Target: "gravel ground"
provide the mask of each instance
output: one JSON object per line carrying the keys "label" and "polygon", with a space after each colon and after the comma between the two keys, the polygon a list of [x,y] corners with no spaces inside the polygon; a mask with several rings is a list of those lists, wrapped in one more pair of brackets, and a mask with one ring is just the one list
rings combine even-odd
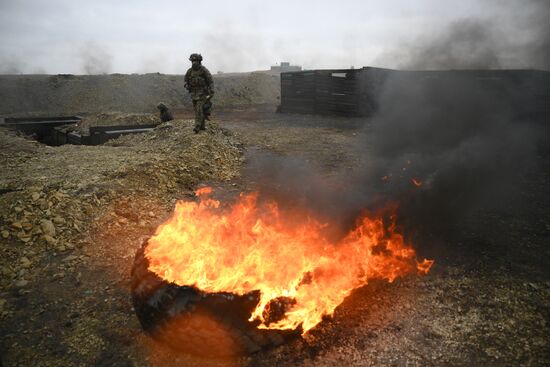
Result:
{"label": "gravel ground", "polygon": [[0,200],[1,266],[0,300],[1,330],[0,349],[4,366],[169,366],[178,365],[201,366],[359,366],[372,365],[425,366],[508,365],[547,366],[550,362],[549,325],[550,282],[548,268],[550,228],[550,156],[541,156],[539,168],[526,175],[517,194],[522,204],[497,212],[475,212],[460,227],[459,232],[425,251],[437,261],[428,277],[410,277],[391,283],[373,282],[350,295],[331,317],[326,319],[304,338],[249,357],[232,360],[206,360],[173,353],[144,335],[134,314],[129,297],[129,274],[135,250],[171,212],[176,199],[193,199],[192,188],[206,182],[230,196],[253,187],[257,178],[239,175],[257,153],[268,151],[278,155],[304,158],[322,167],[328,176],[337,168],[353,169],[360,159],[350,150],[365,120],[274,114],[274,106],[252,106],[246,109],[220,109],[215,117],[216,122],[206,134],[192,135],[192,121],[181,119],[160,126],[152,133],[125,137],[99,147],[47,147],[0,129],[1,190]]}

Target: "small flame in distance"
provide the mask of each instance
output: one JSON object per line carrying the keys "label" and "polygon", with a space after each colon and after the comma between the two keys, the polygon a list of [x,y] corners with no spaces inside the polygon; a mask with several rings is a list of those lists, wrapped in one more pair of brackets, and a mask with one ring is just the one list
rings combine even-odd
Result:
{"label": "small flame in distance", "polygon": [[[261,321],[260,328],[279,329],[295,329],[302,325],[303,334],[319,323],[324,315],[332,315],[335,309],[354,289],[367,284],[369,279],[384,279],[391,282],[398,277],[410,273],[426,274],[433,264],[432,260],[417,261],[415,251],[404,243],[403,236],[395,232],[395,226],[385,227],[382,219],[364,216],[358,219],[354,228],[335,244],[322,236],[322,229],[329,225],[321,223],[304,213],[283,213],[275,202],[258,204],[258,193],[241,194],[240,199],[225,210],[220,209],[220,202],[207,197],[213,191],[209,188],[203,188],[196,192],[200,198],[199,202],[178,201],[173,217],[158,228],[156,234],[150,239],[145,253],[150,265],[149,269],[165,280],[180,285],[194,286],[206,292],[229,292],[240,295],[260,290],[260,301],[250,317],[251,321],[257,319]],[[265,318],[270,302],[281,297],[293,300],[279,320],[270,322]]]}

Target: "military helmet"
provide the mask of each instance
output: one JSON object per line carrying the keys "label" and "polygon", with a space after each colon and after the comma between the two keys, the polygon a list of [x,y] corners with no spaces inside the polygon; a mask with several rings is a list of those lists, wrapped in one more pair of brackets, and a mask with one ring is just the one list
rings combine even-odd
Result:
{"label": "military helmet", "polygon": [[160,102],[157,106],[157,107],[159,110],[163,110],[167,109],[166,105],[164,103]]}
{"label": "military helmet", "polygon": [[189,60],[192,61],[196,61],[194,60],[201,62],[203,58],[202,58],[201,54],[195,53],[194,53],[190,55]]}

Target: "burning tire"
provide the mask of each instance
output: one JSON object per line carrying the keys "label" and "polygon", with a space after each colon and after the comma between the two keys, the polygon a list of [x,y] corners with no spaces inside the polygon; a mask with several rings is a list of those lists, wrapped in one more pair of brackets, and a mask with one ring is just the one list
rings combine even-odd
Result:
{"label": "burning tire", "polygon": [[198,355],[219,357],[243,354],[249,354],[281,344],[290,337],[298,336],[300,332],[263,329],[255,327],[260,323],[247,321],[259,300],[258,293],[254,292],[241,296],[228,293],[205,293],[194,287],[176,285],[161,279],[148,269],[150,263],[144,254],[147,242],[136,253],[132,271],[131,287],[133,306],[143,329],[157,340],[179,351]]}

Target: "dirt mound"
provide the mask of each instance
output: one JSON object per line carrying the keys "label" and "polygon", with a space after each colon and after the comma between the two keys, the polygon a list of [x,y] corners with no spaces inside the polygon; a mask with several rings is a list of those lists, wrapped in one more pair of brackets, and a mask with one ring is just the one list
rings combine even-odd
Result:
{"label": "dirt mound", "polygon": [[[4,168],[0,180],[0,234],[3,239],[0,246],[0,271],[3,275],[0,284],[0,290],[27,285],[39,272],[33,266],[52,252],[72,250],[80,234],[92,223],[90,219],[122,195],[141,197],[166,197],[178,192],[187,192],[199,182],[207,180],[227,180],[237,176],[242,161],[241,152],[236,141],[215,124],[210,124],[206,131],[197,135],[192,131],[193,121],[176,120],[159,125],[153,132],[126,136],[114,140],[103,146],[82,146],[66,145],[55,148],[43,145],[4,129],[0,129],[0,165]],[[134,215],[147,217],[147,213],[135,213]]]}
{"label": "dirt mound", "polygon": [[[171,108],[191,108],[191,101],[185,88],[183,75],[167,75],[155,73],[139,75],[114,74],[106,75],[0,75],[0,114],[5,116],[22,115],[103,113],[109,111],[157,113],[156,105],[161,101]],[[228,75],[214,75],[214,81],[216,94],[213,101],[216,106],[241,105],[264,103],[277,103],[280,92],[280,84],[279,77],[258,73],[243,73]]]}

